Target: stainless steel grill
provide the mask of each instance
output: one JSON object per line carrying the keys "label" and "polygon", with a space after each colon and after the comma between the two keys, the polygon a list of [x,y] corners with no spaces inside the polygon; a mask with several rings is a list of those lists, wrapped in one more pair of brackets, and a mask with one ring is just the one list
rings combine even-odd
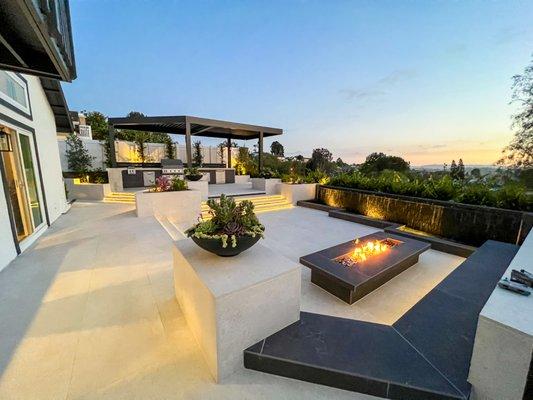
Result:
{"label": "stainless steel grill", "polygon": [[181,160],[177,159],[163,159],[161,160],[162,170],[162,174],[166,175],[170,175],[183,174],[184,172],[184,168],[183,163]]}

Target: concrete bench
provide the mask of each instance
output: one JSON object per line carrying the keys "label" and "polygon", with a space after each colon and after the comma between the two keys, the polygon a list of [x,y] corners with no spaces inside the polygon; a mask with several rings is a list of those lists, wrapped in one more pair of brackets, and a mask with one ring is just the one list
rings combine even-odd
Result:
{"label": "concrete bench", "polygon": [[467,380],[479,313],[519,248],[515,245],[493,241],[487,241],[401,318],[391,326],[302,312],[299,321],[245,350],[244,361],[247,368],[340,388],[387,398],[410,398],[467,399],[470,393],[470,385]]}

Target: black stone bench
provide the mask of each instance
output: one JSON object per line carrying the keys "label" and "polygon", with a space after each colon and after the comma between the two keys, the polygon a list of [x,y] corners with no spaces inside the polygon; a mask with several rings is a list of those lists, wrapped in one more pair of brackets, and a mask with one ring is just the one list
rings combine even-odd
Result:
{"label": "black stone bench", "polygon": [[468,399],[471,388],[467,380],[478,317],[483,306],[519,248],[515,245],[488,240],[446,278],[397,321],[391,326],[302,312],[300,321],[293,324],[245,350],[244,363],[247,368],[344,389],[392,399]]}

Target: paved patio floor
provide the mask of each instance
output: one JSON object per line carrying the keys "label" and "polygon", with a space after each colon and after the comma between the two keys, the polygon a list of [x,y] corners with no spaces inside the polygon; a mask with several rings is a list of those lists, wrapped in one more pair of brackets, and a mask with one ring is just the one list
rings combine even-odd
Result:
{"label": "paved patio floor", "polygon": [[220,197],[221,194],[232,195],[237,196],[241,195],[245,195],[264,194],[264,191],[257,190],[252,188],[251,182],[241,184],[237,183],[217,184],[210,184],[208,187],[208,197]]}
{"label": "paved patio floor", "polygon": [[[132,206],[124,204],[75,203],[69,213],[63,216],[27,251],[0,273],[0,399],[333,399],[372,399],[372,397],[242,369],[226,384],[218,385],[214,383],[174,298],[171,259],[171,238],[154,218],[135,218]],[[430,251],[421,258],[421,262],[351,307],[309,283],[309,272],[303,269],[302,310],[391,323],[461,262],[461,258]],[[292,259],[375,229],[329,218],[325,213],[299,208],[259,215],[271,233],[264,242]]]}

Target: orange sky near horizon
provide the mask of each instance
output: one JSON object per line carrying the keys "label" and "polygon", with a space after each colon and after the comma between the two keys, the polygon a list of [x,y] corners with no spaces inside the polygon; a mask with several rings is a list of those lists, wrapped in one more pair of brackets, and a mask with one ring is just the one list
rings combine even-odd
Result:
{"label": "orange sky near horizon", "polygon": [[[493,165],[501,156],[502,150],[510,141],[513,135],[511,131],[497,136],[499,138],[482,141],[471,139],[459,140],[428,142],[424,144],[407,144],[405,140],[404,144],[376,145],[364,145],[355,149],[346,148],[342,149],[336,148],[332,150],[335,159],[340,156],[344,161],[359,163],[363,162],[367,155],[373,152],[382,152],[386,154],[400,156],[409,162],[414,166],[445,163],[450,164],[452,160],[458,161],[461,157],[466,165]],[[435,144],[435,142],[443,143],[441,144]]]}

